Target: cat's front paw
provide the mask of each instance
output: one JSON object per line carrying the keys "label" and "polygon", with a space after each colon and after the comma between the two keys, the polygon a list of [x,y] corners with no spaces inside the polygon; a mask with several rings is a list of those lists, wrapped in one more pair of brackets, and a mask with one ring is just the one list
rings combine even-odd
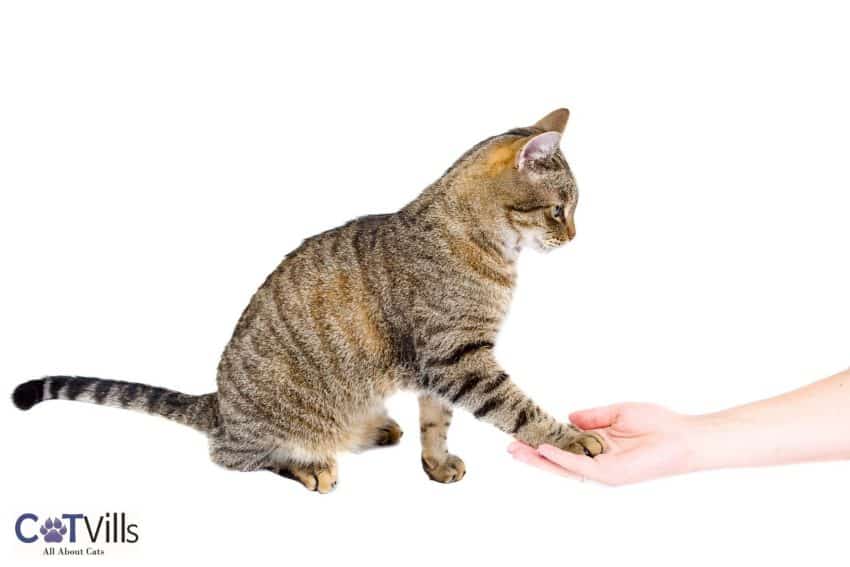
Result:
{"label": "cat's front paw", "polygon": [[599,435],[595,433],[587,431],[583,431],[577,433],[566,442],[561,448],[570,452],[581,455],[585,455],[589,457],[594,457],[604,452],[605,448],[605,444],[603,438]]}
{"label": "cat's front paw", "polygon": [[448,453],[442,461],[434,457],[423,455],[422,460],[423,469],[431,480],[442,483],[451,483],[459,481],[464,477],[466,472],[464,462],[458,457]]}

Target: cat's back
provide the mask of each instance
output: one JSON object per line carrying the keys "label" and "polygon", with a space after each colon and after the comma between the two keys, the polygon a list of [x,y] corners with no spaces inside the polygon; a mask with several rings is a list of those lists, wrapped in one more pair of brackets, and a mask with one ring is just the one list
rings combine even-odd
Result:
{"label": "cat's back", "polygon": [[396,214],[380,214],[361,217],[340,226],[305,239],[300,246],[286,256],[255,293],[237,325],[231,345],[249,342],[254,344],[261,340],[269,348],[260,354],[264,357],[277,357],[277,346],[292,343],[300,350],[307,352],[313,349],[327,353],[328,345],[335,345],[374,357],[392,348],[390,338],[398,321],[392,305],[396,303],[397,292],[405,288],[403,275],[397,266],[406,264],[400,259],[404,254]]}
{"label": "cat's back", "polygon": [[352,277],[365,277],[377,260],[382,259],[375,256],[381,254],[386,243],[385,235],[389,226],[395,224],[395,214],[377,214],[359,217],[342,225],[305,239],[300,246],[288,254],[270,277],[281,277],[296,278],[291,284],[300,285],[322,285],[338,279],[342,273]]}

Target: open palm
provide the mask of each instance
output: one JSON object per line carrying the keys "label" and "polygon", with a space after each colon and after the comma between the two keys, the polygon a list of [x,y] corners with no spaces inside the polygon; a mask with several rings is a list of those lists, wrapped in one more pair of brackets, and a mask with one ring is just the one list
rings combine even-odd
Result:
{"label": "open palm", "polygon": [[690,453],[687,432],[690,418],[653,404],[626,403],[576,412],[569,416],[572,423],[583,429],[593,430],[604,438],[607,444],[605,453],[594,458],[569,453],[549,445],[542,445],[536,449],[519,442],[514,442],[508,450],[519,460],[551,472],[588,479],[611,485],[625,484],[687,472]]}

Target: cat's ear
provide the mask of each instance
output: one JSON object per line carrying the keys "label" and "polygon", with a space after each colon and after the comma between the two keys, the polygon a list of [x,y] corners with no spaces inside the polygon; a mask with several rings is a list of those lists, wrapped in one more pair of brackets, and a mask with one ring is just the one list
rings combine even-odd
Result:
{"label": "cat's ear", "polygon": [[537,122],[534,126],[548,132],[558,132],[563,134],[566,125],[569,118],[569,110],[565,108],[561,108],[551,112]]}
{"label": "cat's ear", "polygon": [[546,160],[550,158],[557,152],[561,138],[560,132],[549,131],[535,136],[528,140],[522,148],[517,154],[516,165],[518,169],[522,169],[530,162]]}

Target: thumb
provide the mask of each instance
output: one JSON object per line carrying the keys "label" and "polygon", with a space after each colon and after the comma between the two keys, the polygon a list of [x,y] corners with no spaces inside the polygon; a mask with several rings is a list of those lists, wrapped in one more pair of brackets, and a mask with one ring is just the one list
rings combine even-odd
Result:
{"label": "thumb", "polygon": [[611,425],[616,421],[620,408],[620,404],[613,405],[583,410],[572,413],[569,416],[570,422],[582,429],[593,429],[607,427]]}

